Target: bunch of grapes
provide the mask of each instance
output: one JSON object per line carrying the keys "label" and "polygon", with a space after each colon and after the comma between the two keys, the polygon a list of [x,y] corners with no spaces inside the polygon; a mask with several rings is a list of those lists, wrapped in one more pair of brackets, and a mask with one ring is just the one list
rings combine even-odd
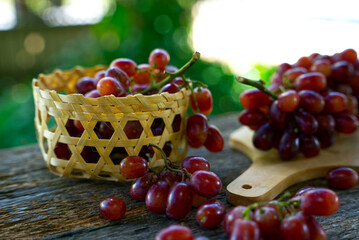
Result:
{"label": "bunch of grapes", "polygon": [[356,131],[358,123],[359,73],[359,61],[356,53],[352,48],[331,56],[315,53],[307,57],[302,57],[294,64],[283,63],[278,67],[276,72],[271,79],[271,84],[268,89],[264,87],[264,81],[255,81],[240,77],[236,78],[239,82],[256,87],[257,89],[246,90],[240,96],[240,101],[245,109],[239,116],[239,123],[248,126],[255,131],[253,138],[253,144],[257,149],[268,150],[274,147],[278,149],[279,156],[284,160],[292,159],[300,152],[307,158],[317,156],[321,149],[328,148],[336,142],[336,133],[350,134]]}
{"label": "bunch of grapes", "polygon": [[[149,56],[148,63],[145,63],[137,65],[133,60],[126,58],[119,58],[112,61],[108,69],[97,72],[93,78],[87,76],[80,78],[76,84],[77,93],[83,94],[85,97],[94,98],[110,95],[117,97],[123,97],[140,93],[146,95],[158,94],[166,92],[171,93],[175,93],[184,88],[190,89],[191,93],[190,97],[191,105],[194,114],[187,119],[187,133],[188,145],[193,148],[197,148],[204,146],[211,152],[220,152],[224,146],[224,141],[221,133],[217,127],[208,124],[208,120],[206,116],[210,114],[213,107],[212,94],[205,84],[199,81],[193,81],[185,77],[184,74],[195,62],[199,60],[200,55],[198,52],[194,53],[190,61],[179,69],[176,67],[168,64],[170,60],[170,56],[166,50],[162,49],[154,49]],[[94,129],[95,132],[100,139],[110,139],[115,131],[110,122],[98,122]],[[136,139],[140,137],[143,129],[139,121],[129,121],[123,129],[128,139]],[[84,131],[81,121],[69,119],[66,125],[66,128],[70,136],[77,137],[81,136]],[[99,154],[95,148],[85,147],[81,154],[84,159],[87,163],[96,163],[99,158]],[[57,157],[65,160],[69,160],[71,156],[71,152],[67,144],[57,143],[54,150]],[[156,119],[151,127],[152,131],[155,136],[161,135],[165,127],[163,122]],[[125,150],[120,150],[114,154],[120,159],[112,159],[116,163],[128,155]],[[175,117],[173,124],[172,124],[174,131],[178,131],[181,125],[181,118]],[[171,143],[166,143],[163,150],[170,154],[173,147]],[[144,149],[139,155],[146,156],[153,155],[153,151]]]}
{"label": "bunch of grapes", "polygon": [[[193,206],[197,207],[210,198],[217,196],[221,189],[222,183],[219,177],[214,173],[210,171],[210,166],[208,162],[205,158],[196,156],[187,157],[182,161],[181,166],[176,166],[167,159],[163,150],[155,145],[150,145],[160,151],[165,161],[165,166],[160,173],[155,173],[149,169],[147,160],[138,156],[130,156],[123,159],[120,164],[120,173],[129,179],[134,179],[130,189],[130,194],[132,198],[138,201],[145,201],[146,206],[149,211],[155,213],[164,213],[173,220],[181,220],[187,215]],[[111,212],[111,205],[108,210]],[[105,218],[111,219],[103,215]]]}

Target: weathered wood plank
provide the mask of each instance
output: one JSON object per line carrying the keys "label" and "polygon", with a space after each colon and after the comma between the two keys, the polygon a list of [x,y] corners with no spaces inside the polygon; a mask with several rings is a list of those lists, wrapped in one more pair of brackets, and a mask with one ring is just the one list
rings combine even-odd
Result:
{"label": "weathered wood plank", "polygon": [[[169,219],[163,214],[152,214],[147,211],[144,204],[131,199],[129,193],[130,184],[90,180],[81,180],[58,177],[48,172],[37,145],[0,151],[0,239],[38,238],[51,239],[139,239],[153,239],[156,233],[164,227],[178,222]],[[341,206],[339,212],[333,216],[318,219],[327,232],[329,239],[359,239],[359,205],[357,201],[359,194],[359,186],[353,189],[342,191],[337,191],[341,201]],[[211,167],[221,178],[224,186],[228,184],[249,167],[251,163],[247,157],[229,147],[227,142],[223,152],[216,154],[210,154],[204,149],[190,150],[188,155],[200,155],[205,157],[209,160]],[[127,203],[127,212],[125,218],[118,221],[110,222],[100,217],[97,208],[100,201],[104,198],[113,195],[120,196]],[[183,220],[194,232],[195,236],[205,235],[211,239],[227,239],[222,229],[208,230],[199,227],[195,220],[195,209]],[[214,118],[210,121],[219,127],[227,140],[230,133],[239,126],[237,120],[237,114],[230,114]],[[288,189],[293,192],[302,187],[308,185],[326,187],[325,179],[317,179],[292,186]],[[225,203],[228,209],[232,206],[226,202],[224,188],[217,198]]]}

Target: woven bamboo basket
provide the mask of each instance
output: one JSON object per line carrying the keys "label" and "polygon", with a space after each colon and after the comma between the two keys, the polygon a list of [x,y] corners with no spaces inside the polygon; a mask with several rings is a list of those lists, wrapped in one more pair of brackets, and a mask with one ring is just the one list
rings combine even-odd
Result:
{"label": "woven bamboo basket", "polygon": [[[87,69],[80,67],[65,71],[57,70],[48,75],[40,74],[37,79],[33,79],[33,92],[35,104],[35,123],[38,142],[44,159],[50,171],[58,175],[66,177],[99,179],[117,181],[128,181],[121,174],[119,170],[119,160],[114,160],[114,153],[119,152],[123,155],[139,155],[151,143],[165,149],[166,145],[173,145],[169,157],[172,162],[180,162],[184,157],[187,151],[187,144],[185,135],[186,113],[189,103],[189,91],[185,89],[173,94],[165,93],[145,96],[141,94],[120,97],[108,96],[97,98],[87,98],[80,94],[75,93],[75,85],[78,79],[84,76],[93,77],[97,72],[107,68],[102,66]],[[97,135],[95,129],[98,123],[104,121],[112,126],[114,133],[110,139],[102,139]],[[136,121],[142,130],[138,139],[129,139],[124,130],[129,121]],[[71,136],[66,126],[67,122],[79,119],[84,129],[80,136]],[[149,158],[149,167],[156,170],[161,168],[164,162],[159,151],[155,150]],[[55,152],[55,146],[60,143],[67,145],[71,155],[68,159],[59,159]],[[161,135],[153,134],[151,127],[154,122],[160,120],[165,124]],[[99,158],[89,162],[83,155],[83,151],[90,148]],[[175,128],[173,124],[175,118],[180,118],[180,125]],[[65,91],[70,94],[61,94],[60,91]]]}

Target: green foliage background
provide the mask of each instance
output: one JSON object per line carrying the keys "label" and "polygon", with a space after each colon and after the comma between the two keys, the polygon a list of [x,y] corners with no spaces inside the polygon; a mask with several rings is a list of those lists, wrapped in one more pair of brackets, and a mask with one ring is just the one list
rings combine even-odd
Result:
{"label": "green foliage background", "polygon": [[[56,68],[67,69],[80,65],[89,67],[99,64],[109,64],[114,58],[125,57],[135,60],[138,64],[147,62],[149,53],[155,48],[165,48],[170,54],[171,58],[170,65],[182,66],[189,59],[193,52],[189,44],[189,36],[192,20],[192,8],[196,1],[190,0],[169,1],[165,0],[134,0],[132,1],[116,1],[108,15],[98,24],[89,26],[89,34],[85,36],[77,36],[57,50],[54,54],[46,56],[48,64],[43,66],[41,72],[47,73],[52,71]],[[31,79],[37,75],[30,71],[22,73],[21,80],[25,83],[26,89],[17,89],[15,85],[10,85],[0,93],[0,148],[12,147],[36,142],[34,123],[34,108],[33,99],[29,98],[25,101],[13,101],[12,99],[31,93]],[[214,101],[214,109],[211,116],[227,112],[239,112],[242,108],[238,100],[239,93],[246,88],[235,82],[233,74],[228,67],[220,63],[209,63],[201,60],[192,67],[186,75],[192,79],[200,80],[207,84],[212,92]],[[263,66],[256,66],[260,71],[262,80],[268,80],[274,69]],[[6,76],[0,76],[1,83],[6,81]],[[30,6],[36,10],[36,6]]]}

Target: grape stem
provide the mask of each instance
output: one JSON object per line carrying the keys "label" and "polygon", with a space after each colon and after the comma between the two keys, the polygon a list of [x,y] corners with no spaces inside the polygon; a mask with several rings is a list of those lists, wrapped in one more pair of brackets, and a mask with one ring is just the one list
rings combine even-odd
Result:
{"label": "grape stem", "polygon": [[149,88],[145,89],[140,93],[145,94],[154,90],[159,89],[163,86],[171,81],[175,78],[181,76],[183,76],[186,71],[196,62],[200,59],[200,53],[198,52],[194,52],[191,59],[177,71],[173,73],[167,73],[168,75],[165,79],[158,83],[152,84],[151,84]]}
{"label": "grape stem", "polygon": [[268,95],[273,99],[276,100],[277,98],[277,96],[275,95],[266,88],[265,88],[264,84],[266,83],[262,80],[253,80],[239,76],[237,76],[236,79],[239,82],[246,85],[252,86],[263,92]]}
{"label": "grape stem", "polygon": [[165,167],[167,169],[173,172],[178,172],[183,174],[182,178],[182,182],[184,179],[184,175],[188,175],[186,176],[190,177],[192,176],[188,171],[174,168],[169,165],[170,160],[169,160],[164,152],[161,148],[156,145],[150,143],[149,146],[153,147],[160,151],[161,154],[163,159],[164,159]]}

